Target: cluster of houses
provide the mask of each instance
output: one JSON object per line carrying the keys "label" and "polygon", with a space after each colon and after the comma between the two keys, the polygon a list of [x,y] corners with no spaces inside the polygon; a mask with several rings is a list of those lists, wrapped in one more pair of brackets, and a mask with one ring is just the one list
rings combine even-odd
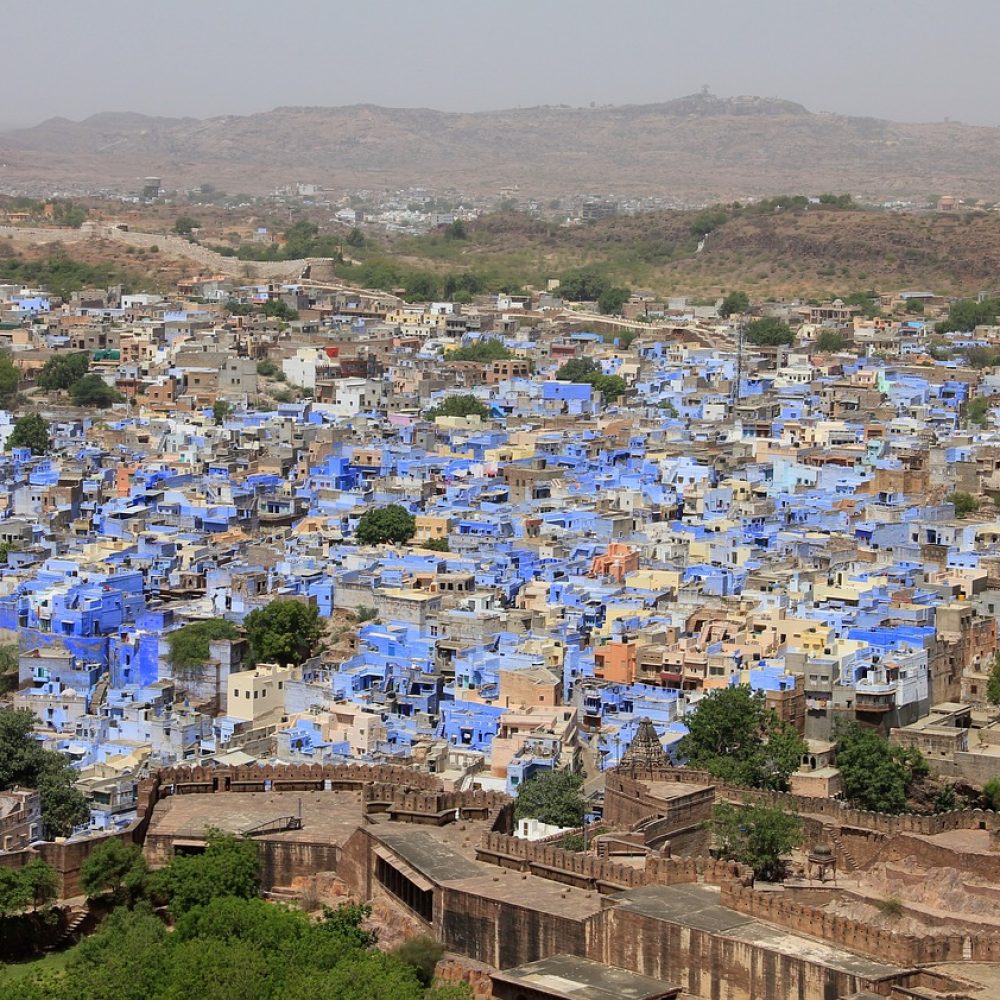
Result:
{"label": "cluster of houses", "polygon": [[[645,718],[675,760],[686,714],[710,690],[746,683],[806,736],[811,751],[792,783],[803,794],[839,794],[831,741],[836,722],[853,719],[926,751],[941,772],[980,781],[997,772],[999,737],[986,699],[1000,608],[1000,440],[989,408],[970,424],[970,402],[995,398],[1000,379],[965,364],[968,351],[1000,339],[997,329],[935,335],[929,318],[867,319],[848,306],[777,307],[798,329],[792,347],[753,347],[739,336],[738,321],[639,296],[641,320],[581,326],[550,293],[453,303],[406,304],[399,296],[304,284],[247,284],[217,276],[184,282],[175,296],[127,295],[119,288],[84,290],[63,301],[46,290],[0,284],[0,340],[23,375],[23,389],[50,421],[51,449],[40,456],[17,446],[0,453],[0,629],[20,653],[13,703],[36,714],[38,738],[70,758],[92,807],[86,830],[111,830],[133,819],[137,781],[153,767],[210,762],[393,762],[436,773],[456,791],[480,787],[512,793],[540,769],[584,767],[591,774],[617,765]],[[245,638],[213,641],[203,669],[172,669],[169,636],[188,623],[224,618],[236,624],[277,598],[313,603],[326,629],[322,650],[301,665],[252,663]],[[32,387],[48,359],[80,351],[125,401],[104,411],[83,412]],[[408,543],[363,547],[354,536],[363,515],[394,503],[414,514],[415,534]],[[0,796],[0,847],[12,849],[38,833],[37,805]],[[597,383],[559,380],[559,367],[581,357],[624,383],[624,395],[604,398]],[[449,360],[455,350],[489,338],[506,348],[491,361]],[[455,394],[481,403],[471,416],[427,415]],[[228,308],[282,301],[297,319]],[[842,334],[843,351],[819,354],[816,344],[828,329]],[[979,511],[956,510],[956,492],[977,498]],[[944,340],[950,360],[934,360],[930,344]],[[15,417],[1,415],[0,444],[10,436]],[[945,304],[921,294],[928,315]]]}

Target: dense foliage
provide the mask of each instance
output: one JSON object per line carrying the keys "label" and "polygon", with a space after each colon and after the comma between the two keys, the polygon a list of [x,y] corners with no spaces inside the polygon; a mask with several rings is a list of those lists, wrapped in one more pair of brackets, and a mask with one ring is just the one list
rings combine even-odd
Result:
{"label": "dense foliage", "polygon": [[75,405],[83,407],[94,407],[100,409],[107,409],[124,398],[117,390],[110,386],[99,376],[95,374],[88,374],[79,379],[70,387],[70,396]]}
{"label": "dense foliage", "polygon": [[495,338],[483,338],[450,352],[447,356],[448,361],[466,361],[485,362],[510,359],[514,354],[499,340]]}
{"label": "dense foliage", "polygon": [[175,856],[167,866],[155,872],[152,877],[150,891],[155,898],[166,899],[172,914],[179,917],[197,907],[206,905],[218,896],[228,896],[251,900],[259,894],[261,869],[258,843],[248,838],[234,836],[216,831],[209,831],[204,852],[199,854]]}
{"label": "dense foliage", "polygon": [[12,432],[7,440],[7,449],[22,448],[29,448],[34,455],[41,455],[46,453],[50,446],[49,425],[39,413],[29,413],[17,419]]}
{"label": "dense foliage", "polygon": [[252,841],[212,833],[205,854],[176,857],[150,880],[154,901],[167,896],[176,925],[172,934],[145,902],[132,909],[118,907],[99,932],[83,941],[73,952],[65,971],[21,979],[5,987],[5,996],[13,1000],[200,1000],[281,1000],[307,997],[311,1000],[461,1000],[472,996],[464,985],[427,990],[423,984],[432,976],[436,950],[419,939],[389,954],[376,950],[376,936],[361,926],[370,913],[369,907],[350,905],[324,910],[319,921],[302,912],[259,900],[257,845]]}
{"label": "dense foliage", "polygon": [[169,634],[167,638],[170,665],[173,669],[184,671],[194,670],[208,663],[210,653],[210,642],[218,640],[230,640],[238,638],[240,632],[233,623],[222,619],[212,619],[192,622]]}
{"label": "dense foliage", "polygon": [[936,324],[935,329],[939,332],[971,332],[979,325],[994,325],[1000,312],[1000,298],[986,298],[981,301],[973,299],[961,299],[954,302],[950,305],[948,318]]}
{"label": "dense foliage", "polygon": [[515,815],[517,819],[532,818],[544,823],[562,827],[576,827],[581,825],[584,814],[585,804],[582,795],[583,777],[581,773],[564,770],[541,770],[518,788],[515,804]]}
{"label": "dense foliage", "polygon": [[0,280],[11,280],[44,287],[63,299],[68,299],[74,291],[87,287],[106,288],[115,284],[127,285],[126,275],[114,266],[106,264],[93,265],[73,260],[65,255],[55,255],[39,260],[27,260],[14,256],[0,259]]}
{"label": "dense foliage", "polygon": [[715,847],[723,858],[737,861],[752,868],[756,878],[771,881],[780,879],[784,871],[784,857],[802,841],[802,824],[798,818],[780,808],[759,804],[739,806],[723,803],[714,808],[711,825]]}
{"label": "dense foliage", "polygon": [[74,786],[75,772],[64,756],[59,752],[44,749],[32,734],[34,718],[30,710],[22,709],[0,708],[0,791],[17,786],[36,789],[40,792],[42,815],[47,837],[64,836],[71,834],[73,827],[87,820],[89,811],[82,795]]}
{"label": "dense foliage", "polygon": [[115,838],[109,838],[97,846],[82,864],[80,875],[80,886],[89,898],[108,896],[116,903],[131,902],[140,897],[146,890],[148,870],[145,860],[138,845]]}
{"label": "dense foliage", "polygon": [[792,725],[783,721],[766,704],[762,693],[753,693],[747,685],[714,690],[705,695],[685,718],[688,731],[679,744],[679,752],[691,767],[705,769],[725,782],[752,787],[785,790],[790,776],[797,768],[807,746]]}
{"label": "dense foliage", "polygon": [[907,809],[907,794],[914,783],[927,775],[929,768],[923,756],[917,749],[893,746],[876,731],[861,728],[856,722],[838,726],[835,735],[837,746],[837,765],[841,773],[846,798],[854,806],[861,809],[889,813],[900,813]]}
{"label": "dense foliage", "polygon": [[988,679],[987,688],[987,699],[990,704],[995,705],[1000,705],[1000,653],[994,655]]}
{"label": "dense foliage", "polygon": [[35,858],[19,868],[0,867],[0,917],[10,916],[33,907],[38,907],[52,900],[56,895],[58,883],[56,874],[52,867],[40,858]]}
{"label": "dense foliage", "polygon": [[750,303],[750,299],[746,292],[735,290],[726,295],[723,299],[718,309],[719,313],[722,317],[728,317],[735,314],[743,314],[748,310]]}
{"label": "dense foliage", "polygon": [[472,394],[460,394],[447,397],[442,402],[426,411],[425,415],[429,421],[441,416],[448,417],[460,417],[477,416],[485,420],[491,415],[488,407]]}
{"label": "dense foliage", "polygon": [[5,352],[0,352],[0,404],[7,406],[17,392],[20,380],[20,375],[19,371],[12,361],[9,354]]}
{"label": "dense foliage", "polygon": [[964,491],[956,491],[948,495],[946,499],[953,504],[956,517],[963,518],[973,513],[978,509],[979,505],[978,501],[974,495]]}
{"label": "dense foliage", "polygon": [[556,379],[582,384],[590,384],[595,390],[600,392],[606,401],[612,402],[625,392],[625,382],[620,376],[603,374],[600,367],[594,360],[587,358],[574,358],[562,365],[556,372]]}
{"label": "dense foliage", "polygon": [[42,388],[48,390],[68,390],[86,374],[89,366],[89,356],[83,352],[57,354],[47,360],[36,380],[37,384]]}
{"label": "dense foliage", "polygon": [[744,334],[746,342],[756,346],[778,346],[791,344],[794,338],[789,326],[783,321],[773,317],[765,317],[751,322],[746,326]]}
{"label": "dense foliage", "polygon": [[827,330],[820,333],[815,342],[815,346],[818,351],[834,353],[843,350],[845,343],[843,335],[840,332],[832,330]]}
{"label": "dense foliage", "polygon": [[254,661],[287,665],[299,665],[317,652],[322,633],[317,606],[293,599],[274,600],[264,607],[249,613],[243,624]]}
{"label": "dense foliage", "polygon": [[358,543],[364,545],[377,545],[389,542],[404,543],[410,540],[415,532],[415,517],[401,505],[391,504],[384,507],[375,508],[366,512],[360,519],[355,534]]}

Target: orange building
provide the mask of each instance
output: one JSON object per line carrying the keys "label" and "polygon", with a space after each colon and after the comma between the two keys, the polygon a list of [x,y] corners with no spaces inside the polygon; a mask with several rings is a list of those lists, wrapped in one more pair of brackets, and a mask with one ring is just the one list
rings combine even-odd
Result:
{"label": "orange building", "polygon": [[637,644],[633,642],[609,642],[595,649],[595,677],[612,682],[630,684],[635,682],[637,670]]}
{"label": "orange building", "polygon": [[627,574],[639,570],[639,553],[623,543],[612,542],[605,553],[594,557],[589,575],[596,577],[608,577],[621,584]]}

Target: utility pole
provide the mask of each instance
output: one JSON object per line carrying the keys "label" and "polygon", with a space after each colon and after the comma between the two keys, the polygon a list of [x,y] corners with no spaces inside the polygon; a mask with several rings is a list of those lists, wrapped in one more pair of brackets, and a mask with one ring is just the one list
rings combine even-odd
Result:
{"label": "utility pole", "polygon": [[741,396],[741,384],[743,361],[744,333],[744,319],[742,313],[737,328],[736,370],[732,393],[732,403],[734,407],[740,402]]}

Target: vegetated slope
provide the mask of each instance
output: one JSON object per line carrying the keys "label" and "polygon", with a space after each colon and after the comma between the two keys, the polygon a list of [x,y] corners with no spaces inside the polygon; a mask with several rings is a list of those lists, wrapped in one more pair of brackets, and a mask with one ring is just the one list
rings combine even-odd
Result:
{"label": "vegetated slope", "polygon": [[692,204],[789,191],[847,190],[871,198],[949,193],[992,198],[1000,184],[1000,128],[949,124],[908,124],[811,112],[792,102],[751,97],[723,99],[703,94],[657,104],[594,108],[542,107],[465,114],[364,105],[333,108],[279,108],[265,113],[200,120],[157,118],[133,114],[101,114],[76,123],[62,118],[0,135],[1,182],[7,186],[60,183],[68,187],[136,186],[137,176],[159,174],[170,188],[210,182],[255,194],[291,180],[307,180],[335,187],[395,187],[411,185],[492,193],[512,184],[531,195],[578,193],[659,194]]}
{"label": "vegetated slope", "polygon": [[605,269],[617,282],[680,294],[713,294],[739,287],[758,294],[817,295],[875,287],[881,289],[921,288],[943,293],[968,293],[995,287],[1000,269],[1000,216],[995,213],[930,214],[812,208],[765,213],[734,211],[710,232],[700,253],[695,230],[705,213],[687,212],[650,213],[564,228],[512,214],[487,216],[471,227],[468,240],[448,240],[438,235],[393,242],[389,250],[410,264],[439,272],[469,270],[513,274],[519,267],[524,279],[536,283],[575,267],[590,265]]}

